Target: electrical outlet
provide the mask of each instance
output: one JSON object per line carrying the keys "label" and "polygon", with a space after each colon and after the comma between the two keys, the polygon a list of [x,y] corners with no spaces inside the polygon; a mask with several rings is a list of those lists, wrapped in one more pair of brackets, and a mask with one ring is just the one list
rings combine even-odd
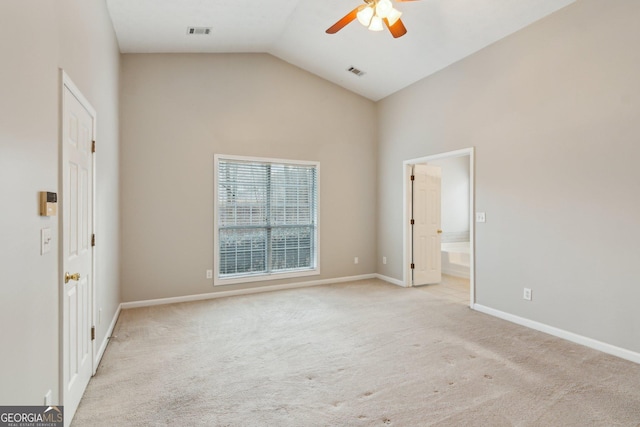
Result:
{"label": "electrical outlet", "polygon": [[211,279],[213,276],[213,271],[211,270],[206,270],[206,277],[207,279]]}
{"label": "electrical outlet", "polygon": [[355,257],[354,260],[354,264],[358,264],[359,262],[359,261],[358,257]]}
{"label": "electrical outlet", "polygon": [[486,213],[484,212],[476,212],[475,217],[476,215],[476,222],[478,223],[482,223],[486,222]]}
{"label": "electrical outlet", "polygon": [[385,264],[387,264],[387,260],[386,256],[383,256],[382,260],[383,264],[387,265]]}
{"label": "electrical outlet", "polygon": [[532,290],[528,288],[524,288],[523,297],[523,299],[530,301],[532,300]]}

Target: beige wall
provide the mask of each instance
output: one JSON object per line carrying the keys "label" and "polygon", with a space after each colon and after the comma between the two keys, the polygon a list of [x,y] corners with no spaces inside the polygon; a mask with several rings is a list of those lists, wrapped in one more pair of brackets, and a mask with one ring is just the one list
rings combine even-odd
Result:
{"label": "beige wall", "polygon": [[[103,308],[103,323],[98,326],[97,340],[102,343],[109,322],[115,313],[119,300],[119,279],[118,97],[119,54],[104,1],[46,0],[39,1],[5,0],[0,3],[0,53],[2,60],[0,75],[4,83],[0,89],[0,237],[0,317],[2,346],[0,352],[0,404],[41,405],[47,390],[52,390],[54,402],[58,403],[58,330],[58,288],[60,274],[56,249],[59,243],[58,218],[38,217],[38,191],[59,191],[58,178],[60,68],[64,68],[98,112],[98,137],[101,153],[97,159],[97,232],[104,237],[97,251],[96,296],[98,305]],[[40,228],[52,228],[55,248],[48,254],[40,255]]]}
{"label": "beige wall", "polygon": [[[640,179],[638,136],[640,132],[640,51],[636,46],[640,36],[640,2],[633,0],[582,0],[379,103],[378,116],[381,122],[379,150],[378,251],[387,255],[388,265],[377,264],[379,273],[401,279],[402,229],[401,165],[403,160],[472,146],[476,147],[476,211],[486,211],[487,222],[476,226],[477,303],[637,352],[640,351],[640,319],[637,263],[640,234],[640,200],[637,196]],[[533,289],[533,302],[522,300],[523,287]]]}
{"label": "beige wall", "polygon": [[[375,185],[376,153],[375,104],[267,54],[138,54],[123,56],[122,112],[123,252],[122,289],[124,302],[213,292],[244,287],[283,283],[279,281],[213,287],[213,280],[205,278],[205,269],[213,269],[213,157],[214,153],[316,161],[321,163],[320,225],[321,233],[321,275],[289,280],[294,282],[351,276],[375,272]],[[359,256],[360,264],[354,265],[354,256]]]}

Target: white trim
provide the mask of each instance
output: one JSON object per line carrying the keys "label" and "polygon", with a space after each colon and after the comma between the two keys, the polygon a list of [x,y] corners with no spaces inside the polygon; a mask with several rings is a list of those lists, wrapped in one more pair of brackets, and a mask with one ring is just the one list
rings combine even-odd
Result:
{"label": "white trim", "polygon": [[407,287],[403,281],[401,280],[395,279],[381,274],[377,274],[374,276],[378,279],[389,283],[395,285],[402,287]]}
{"label": "white trim", "polygon": [[232,155],[218,154],[214,154],[214,160],[222,159],[239,161],[246,162],[257,162],[264,163],[283,164],[300,165],[315,166],[319,166],[321,162],[315,161],[310,161],[291,159],[282,159],[262,157]]}
{"label": "white trim", "polygon": [[126,302],[121,304],[122,309],[126,309],[178,303],[213,299],[241,295],[254,294],[273,291],[300,288],[363,280],[372,279],[376,278],[376,274],[364,274],[364,275],[336,278],[276,285],[224,291],[209,293],[157,299]]}
{"label": "white trim", "polygon": [[468,148],[411,159],[403,161],[403,243],[403,275],[402,282],[404,287],[411,287],[410,276],[411,278],[409,257],[411,252],[410,243],[410,215],[409,208],[410,192],[409,179],[412,165],[450,158],[469,156],[469,220],[470,242],[470,266],[469,270],[470,288],[470,295],[469,306],[473,309],[475,301],[475,147]]}
{"label": "white trim", "polygon": [[63,86],[66,86],[70,91],[90,114],[94,119],[94,132],[93,136],[95,137],[96,126],[95,122],[97,114],[91,103],[87,99],[82,93],[78,87],[74,84],[70,78],[63,69],[60,69],[62,80]]}
{"label": "white trim", "polygon": [[582,345],[614,356],[640,364],[640,353],[635,352],[590,338],[528,319],[488,307],[476,303],[472,308],[477,311],[526,327]]}
{"label": "white trim", "polygon": [[470,307],[474,308],[476,300],[475,271],[476,258],[475,253],[475,147],[467,148],[469,155],[469,196],[470,216],[469,220],[470,240],[470,265],[469,269],[470,291]]}
{"label": "white trim", "polygon": [[[320,271],[317,267],[316,269],[295,270],[288,272],[264,273],[240,275],[227,278],[222,278],[216,277],[218,271],[214,268],[214,286],[218,287],[246,283],[250,283],[294,278],[320,275]],[[218,246],[216,245],[214,252],[216,252],[214,262],[218,259],[218,251],[217,253]],[[217,233],[215,233],[214,242],[217,242]]]}
{"label": "white trim", "polygon": [[453,158],[458,157],[463,157],[469,155],[474,152],[474,147],[470,147],[468,148],[460,149],[452,151],[429,155],[404,161],[403,164],[408,164],[425,163],[432,162],[438,160]]}
{"label": "white trim", "polygon": [[[321,173],[319,161],[312,161],[256,157],[218,154],[214,154],[214,183],[213,187],[214,217],[213,238],[214,242],[213,271],[213,283],[214,287],[244,283],[286,279],[312,276],[321,274],[321,260],[320,256],[321,250],[320,234],[321,212]],[[219,161],[225,160],[279,164],[286,164],[298,166],[314,166],[316,173],[316,210],[315,245],[314,261],[315,267],[311,269],[299,270],[285,272],[249,275],[226,278],[219,278],[219,254],[217,218],[218,212],[218,203],[217,184],[219,168]]]}
{"label": "white trim", "polygon": [[117,309],[101,344],[94,360],[95,367],[94,374],[105,352],[111,336],[112,336],[122,308],[122,304],[119,304]]}

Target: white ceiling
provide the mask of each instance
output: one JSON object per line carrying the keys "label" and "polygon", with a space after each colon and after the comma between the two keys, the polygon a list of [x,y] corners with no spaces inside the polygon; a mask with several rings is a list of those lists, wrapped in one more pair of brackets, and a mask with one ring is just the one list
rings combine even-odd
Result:
{"label": "white ceiling", "polygon": [[[404,37],[394,39],[388,31],[371,32],[355,20],[333,36],[324,31],[357,6],[364,0],[106,0],[122,53],[183,52],[213,53],[230,52],[261,52],[268,53],[372,100],[377,101],[574,2],[576,0],[425,0],[393,4],[403,13],[402,20],[408,31]],[[213,27],[211,35],[186,35],[189,26]],[[353,66],[367,73],[360,77],[345,71]]]}

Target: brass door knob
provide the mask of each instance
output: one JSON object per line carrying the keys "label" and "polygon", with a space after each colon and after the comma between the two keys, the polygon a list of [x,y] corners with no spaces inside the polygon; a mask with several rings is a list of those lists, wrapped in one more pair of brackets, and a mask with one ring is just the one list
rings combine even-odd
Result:
{"label": "brass door knob", "polygon": [[440,230],[437,230],[438,235],[439,234],[442,234],[442,230],[438,229]]}
{"label": "brass door knob", "polygon": [[65,284],[69,282],[70,280],[79,281],[80,279],[80,273],[69,274],[67,271],[65,274]]}

